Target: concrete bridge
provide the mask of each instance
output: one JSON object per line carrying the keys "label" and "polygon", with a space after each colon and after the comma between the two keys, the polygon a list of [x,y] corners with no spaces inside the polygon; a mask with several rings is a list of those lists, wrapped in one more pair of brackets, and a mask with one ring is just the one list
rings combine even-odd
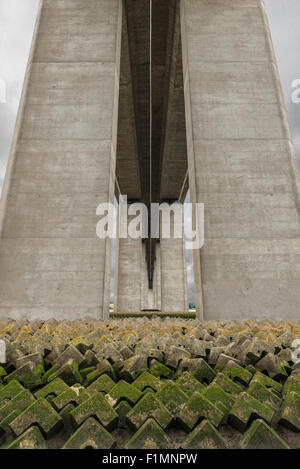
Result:
{"label": "concrete bridge", "polygon": [[[109,313],[112,243],[110,239],[101,240],[96,237],[96,208],[100,202],[114,202],[114,195],[126,194],[129,200],[142,202],[183,201],[189,188],[191,201],[205,203],[205,246],[193,251],[197,316],[204,319],[225,319],[257,317],[298,318],[300,309],[300,238],[299,177],[277,68],[263,3],[259,0],[153,0],[152,39],[150,52],[150,0],[42,0],[40,6],[1,202],[0,277],[0,316],[39,318],[107,317]],[[188,310],[184,241],[180,239],[149,239],[118,239],[116,248],[115,305],[117,311],[133,312],[151,310],[171,312]],[[152,130],[150,134],[150,105],[152,113]],[[150,98],[150,75],[152,87],[152,102]]]}

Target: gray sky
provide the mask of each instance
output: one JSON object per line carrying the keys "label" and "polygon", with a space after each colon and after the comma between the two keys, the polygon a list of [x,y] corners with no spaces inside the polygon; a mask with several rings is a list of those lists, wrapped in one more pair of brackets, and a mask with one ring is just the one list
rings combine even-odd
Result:
{"label": "gray sky", "polygon": [[[7,104],[0,104],[0,193],[6,167],[8,155],[13,133],[16,115],[18,107],[32,36],[39,0],[0,0],[0,78],[6,82],[7,90]],[[300,38],[300,0],[264,0],[269,19],[272,36],[276,54],[292,132],[299,164],[300,164],[300,104],[293,104],[291,100],[291,87],[292,81],[300,77],[300,56],[299,52]],[[190,297],[192,296],[192,263],[188,255],[188,270]]]}

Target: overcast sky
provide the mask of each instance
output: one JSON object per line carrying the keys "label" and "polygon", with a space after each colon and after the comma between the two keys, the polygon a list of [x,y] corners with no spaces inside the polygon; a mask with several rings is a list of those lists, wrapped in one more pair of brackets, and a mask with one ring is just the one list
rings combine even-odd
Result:
{"label": "overcast sky", "polygon": [[[0,104],[0,192],[1,189],[14,127],[29,51],[39,0],[0,0],[0,79],[5,81],[7,88],[7,104]],[[292,132],[299,164],[300,166],[300,104],[293,104],[291,100],[291,85],[294,79],[300,78],[300,0],[264,0],[269,19],[272,36],[275,49]],[[188,261],[189,283],[191,291],[192,267]]]}

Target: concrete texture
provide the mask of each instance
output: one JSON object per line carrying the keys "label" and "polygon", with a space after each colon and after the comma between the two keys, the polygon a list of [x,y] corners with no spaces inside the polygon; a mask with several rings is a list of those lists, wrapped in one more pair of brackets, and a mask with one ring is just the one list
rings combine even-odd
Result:
{"label": "concrete texture", "polygon": [[83,316],[108,317],[110,286],[111,242],[96,238],[96,208],[100,202],[113,202],[115,179],[122,21],[122,0],[43,0],[40,7],[10,159],[3,192],[0,255],[0,314],[12,316],[73,318]]}
{"label": "concrete texture", "polygon": [[[117,238],[115,277],[114,308],[118,312],[124,312],[135,313],[141,311],[188,312],[187,283],[184,238],[174,239],[164,239],[160,235],[160,242],[156,242],[154,269],[153,288],[149,290],[146,255],[146,245],[145,241],[141,239]],[[181,231],[183,230],[183,210],[182,208],[180,220],[177,222]],[[174,219],[171,215],[171,233],[174,229]],[[128,216],[129,223],[134,217]],[[161,219],[161,228],[163,223]]]}
{"label": "concrete texture", "polygon": [[299,177],[269,31],[263,5],[260,0],[248,0],[241,2],[237,0],[181,0],[181,18],[189,174],[191,201],[205,203],[205,244],[202,250],[194,252],[197,312],[206,319],[236,319],[252,317],[298,318],[300,304],[299,275],[300,248]]}

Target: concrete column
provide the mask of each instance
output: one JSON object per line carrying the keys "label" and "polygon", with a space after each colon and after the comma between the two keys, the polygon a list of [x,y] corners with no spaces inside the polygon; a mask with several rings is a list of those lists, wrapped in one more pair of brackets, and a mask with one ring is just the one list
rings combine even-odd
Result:
{"label": "concrete column", "polygon": [[[188,311],[187,280],[186,268],[185,245],[183,234],[183,206],[178,204],[181,210],[179,219],[177,220],[173,213],[170,214],[171,226],[171,238],[169,239],[161,236],[160,243],[160,258],[161,280],[161,303],[162,311],[167,312],[183,312]],[[181,238],[174,238],[174,234],[177,227],[179,232],[181,232],[182,236]],[[162,219],[161,217],[161,231],[162,229]]]}
{"label": "concrete column", "polygon": [[205,203],[205,244],[201,251],[195,252],[197,310],[200,316],[204,312],[204,319],[238,319],[271,317],[275,319],[299,318],[300,302],[300,245],[299,178],[280,82],[264,8],[261,0],[181,0],[181,20],[188,155],[191,201]]}
{"label": "concrete column", "polygon": [[[119,236],[120,229],[119,224],[119,216],[118,218],[117,226],[116,253],[115,278],[114,306],[115,312],[139,312],[141,309],[141,285],[143,264],[142,259],[143,252],[141,239],[121,238]],[[127,216],[128,222],[134,217]],[[126,220],[123,220],[123,223],[127,224]],[[125,232],[127,231],[127,227],[125,227]]]}
{"label": "concrete column", "polygon": [[0,316],[46,318],[54,316],[58,319],[86,316],[99,318],[108,316],[111,257],[111,241],[99,240],[96,236],[96,208],[100,202],[113,202],[115,179],[122,17],[122,0],[42,0],[38,18],[3,192],[1,211],[0,274]]}
{"label": "concrete column", "polygon": [[[146,249],[142,239],[122,238],[117,236],[116,245],[115,287],[114,298],[114,307],[116,312],[139,312],[145,310],[161,310],[161,285],[160,278],[161,274],[160,265],[160,251],[159,244],[157,245],[153,284],[153,289],[149,291],[149,287],[146,256]],[[128,223],[135,217],[127,215]],[[117,231],[119,231],[119,219],[117,225]]]}

